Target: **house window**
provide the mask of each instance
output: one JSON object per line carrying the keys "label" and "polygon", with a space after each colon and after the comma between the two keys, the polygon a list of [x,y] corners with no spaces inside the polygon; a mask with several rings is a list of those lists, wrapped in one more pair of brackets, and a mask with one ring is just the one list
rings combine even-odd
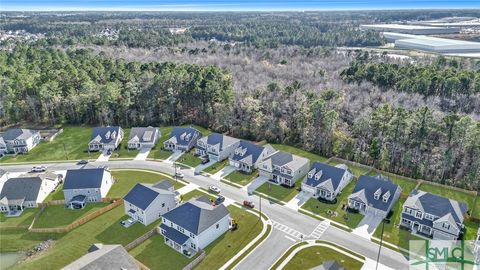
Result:
{"label": "house window", "polygon": [[195,235],[192,233],[190,233],[190,237],[194,239],[195,239]]}
{"label": "house window", "polygon": [[162,207],[161,205],[162,208],[165,207],[165,203],[162,203]]}
{"label": "house window", "polygon": [[442,226],[443,228],[449,230],[450,228],[450,224],[446,223],[443,223]]}
{"label": "house window", "polygon": [[219,224],[216,224],[216,229],[220,228],[219,227]]}
{"label": "house window", "polygon": [[434,220],[434,216],[430,214],[425,214],[425,218],[428,220],[433,221]]}
{"label": "house window", "polygon": [[196,249],[196,245],[193,243],[191,243],[191,247],[192,249]]}
{"label": "house window", "polygon": [[421,211],[417,211],[415,214],[415,217],[421,219],[422,219],[422,212]]}
{"label": "house window", "polygon": [[407,219],[403,218],[402,217],[402,222],[407,224],[411,224],[411,221]]}

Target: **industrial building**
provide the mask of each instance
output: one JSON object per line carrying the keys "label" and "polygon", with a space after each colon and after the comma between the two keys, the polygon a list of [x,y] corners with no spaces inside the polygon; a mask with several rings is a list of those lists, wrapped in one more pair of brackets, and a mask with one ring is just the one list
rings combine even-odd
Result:
{"label": "industrial building", "polygon": [[455,27],[446,27],[426,26],[414,25],[392,24],[373,24],[371,25],[361,25],[359,29],[366,30],[371,30],[381,32],[392,32],[408,34],[421,35],[446,34],[460,33],[461,28]]}

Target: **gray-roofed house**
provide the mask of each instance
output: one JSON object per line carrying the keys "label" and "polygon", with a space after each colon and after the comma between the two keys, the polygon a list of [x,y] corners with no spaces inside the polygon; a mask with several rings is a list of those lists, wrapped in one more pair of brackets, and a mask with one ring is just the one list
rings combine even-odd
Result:
{"label": "gray-roofed house", "polygon": [[186,251],[191,251],[192,255],[208,246],[208,245],[229,230],[230,218],[228,209],[222,204],[215,206],[211,203],[208,197],[205,195],[200,197],[191,199],[168,212],[162,216],[162,223],[160,227],[161,234],[164,236],[165,243],[179,252],[184,253]]}
{"label": "gray-roofed house", "polygon": [[348,207],[354,209],[359,210],[359,212],[365,215],[373,215],[377,217],[385,218],[388,214],[399,197],[401,192],[401,188],[389,179],[381,175],[375,176],[362,175],[358,180],[352,193],[348,198]]}
{"label": "gray-roofed house", "polygon": [[229,159],[229,164],[234,167],[238,170],[247,173],[251,173],[254,169],[258,168],[258,164],[275,151],[270,145],[262,146],[246,141],[242,140],[238,146],[234,151],[232,156]]}
{"label": "gray-roofed house", "polygon": [[464,227],[463,223],[465,214],[469,206],[464,203],[460,203],[454,200],[430,193],[419,190],[413,190],[403,205],[403,210],[401,216],[401,226],[407,228],[413,233],[430,237],[436,240],[456,240],[463,231]]}
{"label": "gray-roofed house", "polygon": [[3,133],[1,137],[3,139],[4,149],[6,149],[6,153],[11,153],[15,154],[22,153],[27,153],[37,145],[40,143],[41,137],[40,133],[36,130],[24,129],[20,129],[16,128],[14,129],[10,129]]}
{"label": "gray-roofed house", "polygon": [[333,201],[336,197],[351,181],[353,176],[351,172],[344,166],[337,166],[332,166],[324,163],[314,162],[311,167],[302,184],[302,191],[310,193],[313,197],[317,198],[321,198],[326,200]]}
{"label": "gray-roofed house", "polygon": [[146,226],[157,220],[165,213],[175,208],[176,204],[176,195],[174,192],[174,188],[170,181],[166,180],[163,180],[154,185],[138,183],[128,192],[124,198],[124,203],[125,213],[135,220],[137,220],[141,223]]}
{"label": "gray-roofed house", "polygon": [[122,128],[118,126],[107,126],[105,127],[97,127],[93,128],[92,133],[91,140],[88,145],[90,151],[114,150],[119,146],[124,136],[124,132]]}
{"label": "gray-roofed house", "polygon": [[211,133],[209,135],[199,139],[196,145],[196,154],[203,156],[208,155],[209,159],[215,161],[221,161],[226,159],[233,155],[234,151],[240,145],[240,140],[236,138],[217,133]]}
{"label": "gray-roofed house", "polygon": [[81,169],[75,169],[67,170],[64,183],[63,189],[65,201],[68,207],[74,207],[76,204],[83,208],[87,202],[101,202],[106,196],[113,183],[113,180],[110,171],[103,168],[85,168]]}
{"label": "gray-roofed house", "polygon": [[329,260],[320,265],[313,268],[308,269],[310,270],[344,270],[346,269],[335,260]]}
{"label": "gray-roofed house", "polygon": [[309,161],[308,159],[280,151],[278,151],[268,156],[260,163],[258,167],[260,176],[267,177],[270,181],[275,183],[289,186],[293,186],[297,180],[307,174],[309,165]]}
{"label": "gray-roofed house", "polygon": [[61,269],[64,270],[100,270],[107,269],[130,270],[139,270],[140,268],[137,264],[135,260],[126,250],[122,245],[116,245],[94,244],[89,248],[88,253]]}
{"label": "gray-roofed house", "polygon": [[59,184],[60,180],[59,175],[51,173],[45,173],[34,176],[26,175],[7,179],[3,184],[0,195],[0,212],[12,212],[21,211],[25,208],[34,208],[38,207],[38,203],[42,203],[49,194],[54,191]]}
{"label": "gray-roofed house", "polygon": [[161,135],[160,134],[159,128],[153,127],[134,127],[131,128],[128,140],[128,148],[133,149],[150,148],[154,147],[158,140]]}
{"label": "gray-roofed house", "polygon": [[196,129],[191,127],[174,127],[172,130],[168,139],[164,141],[164,149],[170,151],[188,151],[193,148],[196,144],[198,139],[202,134]]}

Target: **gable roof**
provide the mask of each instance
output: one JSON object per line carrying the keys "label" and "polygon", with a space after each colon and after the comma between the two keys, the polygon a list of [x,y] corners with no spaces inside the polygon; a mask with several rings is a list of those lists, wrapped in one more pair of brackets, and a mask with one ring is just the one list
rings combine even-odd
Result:
{"label": "gable roof", "polygon": [[134,205],[143,210],[146,210],[151,203],[160,195],[170,195],[174,196],[175,194],[167,190],[155,188],[154,187],[145,185],[145,184],[138,183],[125,195],[124,200]]}
{"label": "gable roof", "polygon": [[[318,162],[314,162],[310,168],[309,172],[304,182],[307,186],[316,187],[328,181],[329,181],[333,192],[338,188],[344,175],[347,171],[341,168]],[[316,180],[316,175],[321,172],[321,176],[320,176],[319,180]],[[309,177],[309,175],[314,169],[314,173],[312,177]]]}
{"label": "gable roof", "polygon": [[158,128],[152,127],[134,127],[132,128],[131,128],[128,140],[128,142],[150,143],[153,143],[155,139],[155,135],[158,134]]}
{"label": "gable roof", "polygon": [[103,168],[84,168],[82,169],[73,169],[67,170],[66,174],[63,188],[64,190],[75,189],[101,188],[103,176],[106,170]]}
{"label": "gable roof", "polygon": [[[366,175],[362,175],[358,180],[353,191],[351,195],[349,195],[349,199],[354,199],[359,200],[368,205],[381,210],[385,211],[389,209],[393,204],[394,195],[397,191],[402,189],[398,185],[392,182],[387,178],[380,175],[374,177]],[[387,202],[383,202],[382,196],[389,191],[390,195]],[[374,198],[374,194],[380,189],[381,190],[381,194],[378,200]]]}
{"label": "gable roof", "polygon": [[417,209],[425,213],[431,214],[438,217],[448,219],[447,215],[451,215],[454,221],[458,223],[463,223],[464,216],[468,208],[467,204],[457,202],[457,201],[427,192],[415,189],[411,193],[405,202],[404,206],[415,209]]}
{"label": "gable roof", "polygon": [[163,215],[164,218],[180,226],[188,231],[198,235],[225,217],[229,215],[228,209],[222,204],[213,207],[207,195],[204,195],[200,197],[191,199],[185,203],[168,212]]}
{"label": "gable roof", "polygon": [[220,151],[227,147],[240,141],[239,139],[225,135],[218,133],[212,133],[207,136],[200,139],[209,145],[219,145],[219,149]]}
{"label": "gable roof", "polygon": [[2,136],[5,141],[13,140],[18,139],[27,139],[33,136],[34,132],[35,133],[39,131],[36,131],[28,129],[20,129],[17,128],[13,129],[8,129]]}
{"label": "gable roof", "polygon": [[200,132],[196,129],[191,127],[174,127],[170,134],[170,138],[166,141],[169,141],[176,144],[184,146],[188,146],[189,144],[200,136]]}
{"label": "gable roof", "polygon": [[6,144],[3,138],[3,137],[0,136],[0,146],[1,148],[5,148],[6,146]]}
{"label": "gable roof", "polygon": [[[117,139],[120,133],[120,127],[118,126],[107,126],[105,127],[97,127],[93,128],[92,132],[91,141],[89,142],[96,142],[104,144],[104,143],[108,143],[115,142]],[[115,136],[113,137],[109,136],[115,132]]]}
{"label": "gable roof", "polygon": [[41,186],[43,182],[42,178],[38,176],[33,177],[25,177],[11,178],[6,180],[1,191],[0,195],[0,199],[6,198],[10,201],[17,200],[32,201],[36,201],[38,197]]}
{"label": "gable roof", "polygon": [[165,180],[160,180],[160,181],[154,184],[153,185],[152,187],[165,190],[168,190],[173,187],[173,185],[169,180],[163,179]]}
{"label": "gable roof", "polygon": [[305,158],[281,151],[276,151],[270,155],[265,158],[266,161],[271,163],[273,167],[273,165],[282,166],[286,166],[291,169],[294,170],[298,169],[306,164],[308,164],[309,160]]}
{"label": "gable roof", "polygon": [[64,267],[63,269],[68,270],[88,270],[111,269],[118,269],[133,270],[140,269],[131,255],[120,245],[109,245],[95,244],[90,248],[88,253],[70,264]]}
{"label": "gable roof", "polygon": [[262,153],[265,149],[265,148],[256,144],[247,141],[241,140],[239,145],[235,150],[233,155],[231,159],[237,161],[241,161],[247,164],[251,165],[255,164]]}

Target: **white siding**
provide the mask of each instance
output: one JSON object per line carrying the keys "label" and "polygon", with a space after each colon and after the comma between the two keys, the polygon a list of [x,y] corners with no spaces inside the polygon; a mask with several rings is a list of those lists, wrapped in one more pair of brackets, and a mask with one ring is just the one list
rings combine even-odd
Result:
{"label": "white siding", "polygon": [[[203,232],[198,236],[198,247],[203,249],[208,246],[208,245],[229,230],[229,214],[222,219]],[[216,227],[218,223],[219,228],[216,228]]]}
{"label": "white siding", "polygon": [[105,198],[107,196],[108,192],[111,187],[113,183],[113,180],[110,172],[106,170],[105,170],[103,175],[102,184],[101,189],[100,187],[101,198]]}

